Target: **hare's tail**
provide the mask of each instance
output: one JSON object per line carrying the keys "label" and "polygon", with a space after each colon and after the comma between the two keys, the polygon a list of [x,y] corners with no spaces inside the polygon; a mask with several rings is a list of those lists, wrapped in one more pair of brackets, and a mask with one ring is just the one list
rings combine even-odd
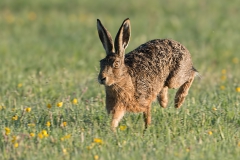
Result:
{"label": "hare's tail", "polygon": [[198,70],[193,67],[192,68],[192,69],[195,73],[195,78],[196,76],[199,77],[201,80],[201,75],[198,71]]}

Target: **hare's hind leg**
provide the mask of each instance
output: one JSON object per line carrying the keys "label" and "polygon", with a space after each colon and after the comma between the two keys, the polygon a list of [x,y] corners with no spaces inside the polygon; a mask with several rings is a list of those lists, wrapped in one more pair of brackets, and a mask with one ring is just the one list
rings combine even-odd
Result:
{"label": "hare's hind leg", "polygon": [[188,81],[187,81],[180,87],[175,96],[175,108],[180,108],[184,101],[186,96],[187,96],[189,90],[192,83],[194,79],[194,75],[193,73],[192,77],[189,78]]}
{"label": "hare's hind leg", "polygon": [[112,116],[111,127],[112,131],[116,132],[114,131],[116,131],[116,127],[117,127],[120,121],[123,117],[125,113],[125,110],[115,110],[113,114],[112,112]]}
{"label": "hare's hind leg", "polygon": [[166,108],[168,103],[168,87],[166,86],[164,87],[163,88],[159,93],[157,97],[159,104],[164,108]]}
{"label": "hare's hind leg", "polygon": [[147,128],[151,123],[151,105],[150,108],[149,106],[145,112],[143,112],[143,116],[145,124],[145,129],[147,129]]}

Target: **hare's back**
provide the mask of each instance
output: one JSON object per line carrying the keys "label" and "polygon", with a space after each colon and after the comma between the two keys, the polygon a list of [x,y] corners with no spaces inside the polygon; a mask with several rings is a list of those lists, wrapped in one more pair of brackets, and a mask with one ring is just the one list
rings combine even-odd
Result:
{"label": "hare's back", "polygon": [[180,43],[173,40],[163,39],[156,39],[148,42],[139,46],[139,47],[125,55],[125,62],[128,66],[141,69],[147,68],[150,69],[150,68],[157,71],[161,71],[164,68],[169,68],[169,70],[176,70],[179,66],[180,64],[191,65],[192,65],[190,54],[188,50],[181,44]]}

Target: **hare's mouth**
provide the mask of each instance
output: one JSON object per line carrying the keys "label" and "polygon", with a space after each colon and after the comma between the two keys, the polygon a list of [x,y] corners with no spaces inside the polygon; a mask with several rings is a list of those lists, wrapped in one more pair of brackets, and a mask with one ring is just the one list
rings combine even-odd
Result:
{"label": "hare's mouth", "polygon": [[114,83],[112,81],[108,81],[110,80],[106,77],[102,78],[98,78],[98,82],[102,85],[106,86],[107,87],[112,86]]}

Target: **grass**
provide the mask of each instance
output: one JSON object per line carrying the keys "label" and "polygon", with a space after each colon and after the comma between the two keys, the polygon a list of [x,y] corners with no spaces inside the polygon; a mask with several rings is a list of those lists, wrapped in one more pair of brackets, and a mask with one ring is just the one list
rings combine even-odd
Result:
{"label": "grass", "polygon": [[[240,49],[239,36],[240,24],[238,20],[240,12],[239,8],[240,2],[236,0],[231,1],[231,3],[214,1],[175,1],[157,0],[142,2],[135,0],[130,0],[126,2],[74,0],[70,2],[62,0],[37,0],[33,1],[21,0],[2,0],[0,4],[0,58],[0,159],[93,159],[97,160],[118,159],[210,159],[237,159],[240,155],[240,112],[239,108],[240,98],[240,79],[239,68],[240,60],[239,53]],[[132,37],[127,51],[130,51],[148,40],[156,38],[169,38],[177,40],[186,46],[191,53],[195,68],[199,70],[202,79],[196,78],[188,96],[182,108],[177,110],[173,108],[174,89],[169,94],[171,100],[167,109],[162,109],[155,101],[152,106],[152,124],[143,137],[143,125],[142,114],[127,114],[121,122],[116,135],[110,131],[110,119],[105,110],[105,97],[104,88],[98,84],[96,78],[98,73],[99,61],[105,54],[97,34],[96,21],[98,17],[114,36],[123,20],[128,17],[131,21],[132,29]],[[63,102],[62,106],[56,106],[59,102]]]}

